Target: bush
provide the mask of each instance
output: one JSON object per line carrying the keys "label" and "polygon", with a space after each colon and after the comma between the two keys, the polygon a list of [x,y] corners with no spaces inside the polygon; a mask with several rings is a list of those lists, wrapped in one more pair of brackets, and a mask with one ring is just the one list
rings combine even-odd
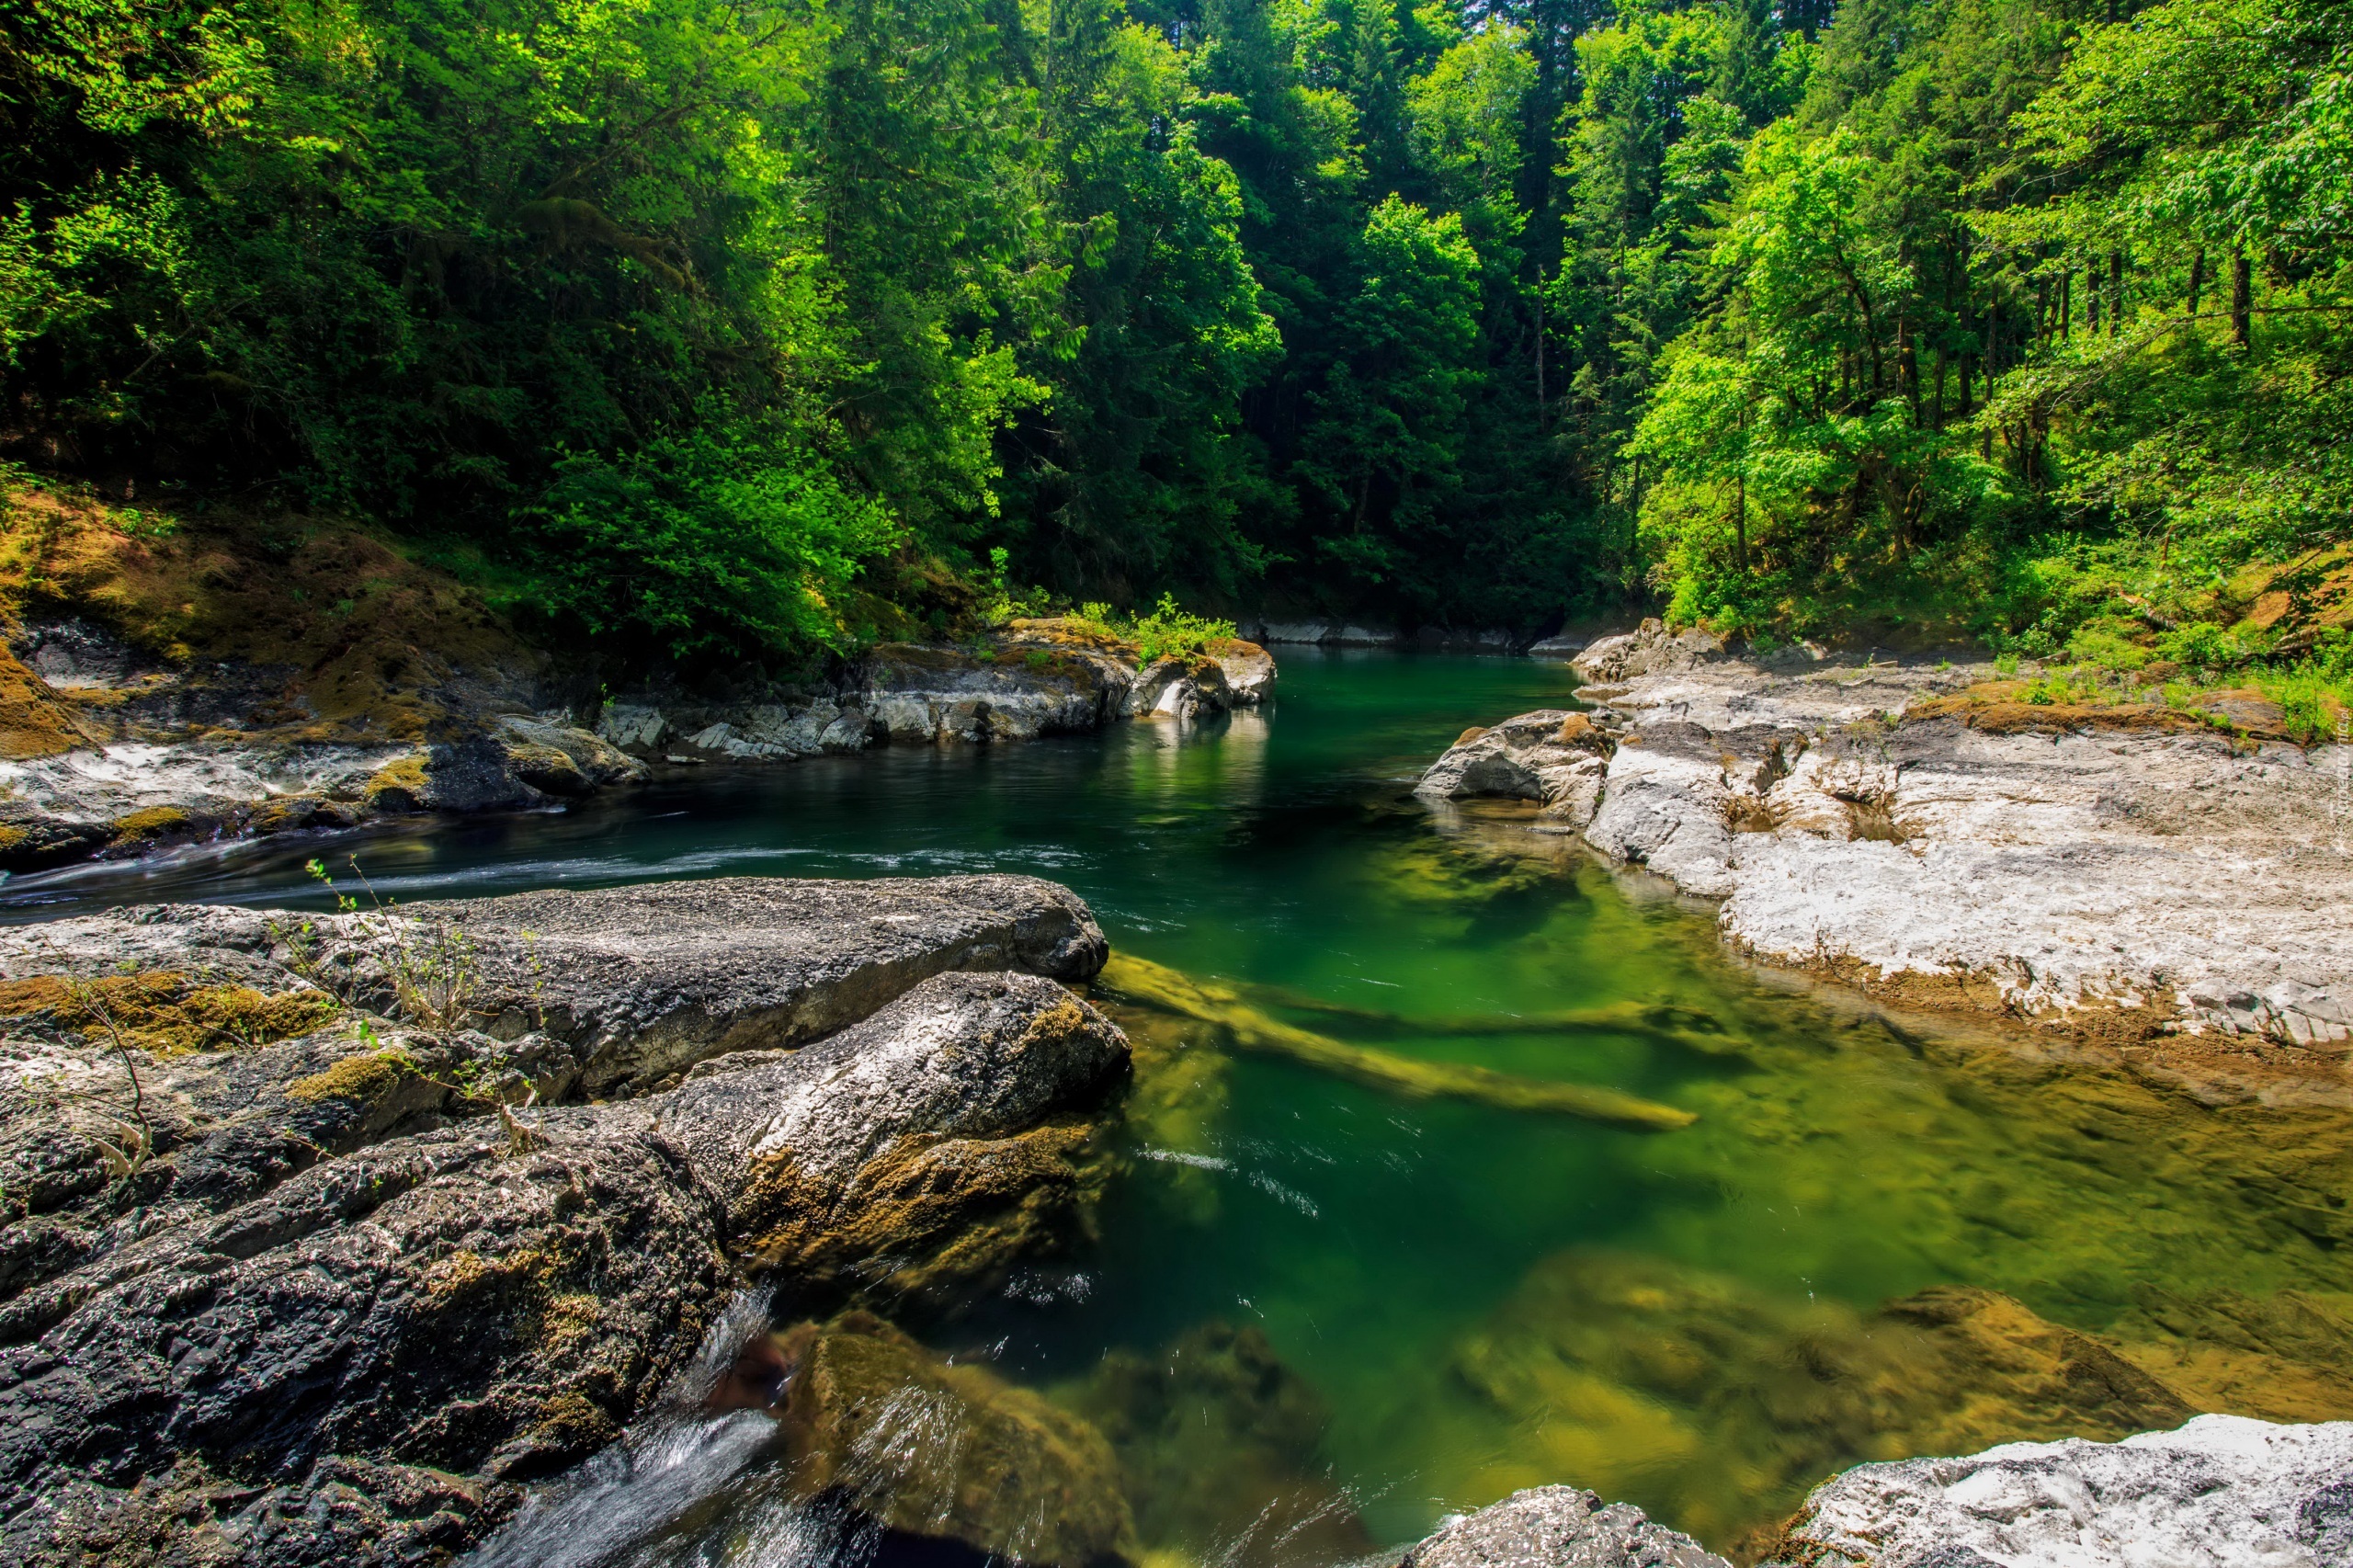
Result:
{"label": "bush", "polygon": [[840,608],[862,564],[894,545],[900,532],[879,502],[849,492],[826,468],[775,443],[707,426],[623,455],[567,454],[539,505],[523,515],[532,528],[529,547],[543,577],[536,608],[553,618],[681,656],[843,646],[863,631],[847,624]]}

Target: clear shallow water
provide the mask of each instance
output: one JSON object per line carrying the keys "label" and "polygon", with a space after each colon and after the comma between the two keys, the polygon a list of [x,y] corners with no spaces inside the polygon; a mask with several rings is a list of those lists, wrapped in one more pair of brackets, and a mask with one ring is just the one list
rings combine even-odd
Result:
{"label": "clear shallow water", "polygon": [[[1216,1028],[1123,1006],[1140,1063],[1100,1211],[1100,1240],[923,1333],[934,1345],[1084,1412],[1115,1439],[1145,1548],[1174,1562],[1325,1562],[1424,1534],[1443,1515],[1540,1482],[1573,1482],[1638,1502],[1722,1547],[1786,1515],[1813,1482],[1854,1460],[2097,1429],[2097,1420],[1881,1310],[1888,1301],[1951,1284],[2006,1291],[2051,1322],[2101,1334],[2197,1404],[2289,1419],[2353,1415],[2347,1119],[2336,1111],[2206,1108],[2114,1072],[1874,1010],[1728,962],[1707,914],[1498,815],[1435,815],[1407,796],[1412,777],[1464,726],[1568,699],[1566,671],[1525,660],[1291,653],[1274,709],[1186,730],[1157,722],[992,751],[893,752],[744,774],[710,770],[561,813],[12,881],[0,887],[9,918],[162,898],[318,903],[301,862],[357,849],[380,892],[408,899],[709,875],[878,876],[1006,869],[1055,878],[1086,896],[1118,949],[1187,971],[1408,1020],[1382,1028],[1269,1002],[1284,1020],[1407,1055],[1620,1089],[1698,1113],[1690,1129],[1654,1134],[1449,1100],[1408,1102],[1286,1060],[1228,1052]],[[1630,1001],[1675,1004],[1711,1021],[1685,1040],[1608,1030],[1455,1034],[1410,1020],[1550,1012]]]}

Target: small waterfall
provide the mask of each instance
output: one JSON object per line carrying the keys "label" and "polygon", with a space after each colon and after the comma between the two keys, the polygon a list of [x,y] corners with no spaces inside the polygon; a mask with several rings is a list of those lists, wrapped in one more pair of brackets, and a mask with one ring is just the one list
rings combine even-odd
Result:
{"label": "small waterfall", "polygon": [[470,1568],[864,1568],[873,1558],[876,1531],[828,1499],[807,1503],[782,1496],[780,1466],[758,1462],[772,1453],[778,1428],[770,1416],[754,1410],[708,1414],[703,1403],[746,1341],[768,1328],[770,1293],[767,1290],[739,1293],[707,1334],[695,1357],[665,1391],[638,1428],[535,1494],[515,1518],[467,1560]]}

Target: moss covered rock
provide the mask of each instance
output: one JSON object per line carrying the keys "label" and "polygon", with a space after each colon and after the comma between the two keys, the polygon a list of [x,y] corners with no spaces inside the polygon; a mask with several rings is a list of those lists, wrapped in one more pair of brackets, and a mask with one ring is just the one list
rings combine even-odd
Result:
{"label": "moss covered rock", "polygon": [[946,1365],[909,1337],[870,1314],[854,1312],[825,1324],[803,1324],[784,1335],[781,1347],[794,1373],[780,1414],[798,1486],[810,1496],[836,1490],[887,1528],[958,1543],[1013,1562],[1074,1568],[1133,1560],[1140,1554],[1111,1447],[1091,1425],[1034,1392],[1009,1385],[980,1367]]}

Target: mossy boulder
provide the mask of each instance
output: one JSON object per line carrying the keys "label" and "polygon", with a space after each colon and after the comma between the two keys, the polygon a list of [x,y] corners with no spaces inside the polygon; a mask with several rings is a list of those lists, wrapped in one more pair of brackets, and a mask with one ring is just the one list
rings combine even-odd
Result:
{"label": "mossy boulder", "polygon": [[953,1542],[1011,1562],[1068,1568],[1135,1561],[1141,1553],[1109,1442],[1081,1417],[977,1366],[947,1365],[903,1333],[870,1313],[853,1312],[824,1324],[802,1324],[785,1334],[780,1346],[793,1374],[779,1414],[797,1487],[809,1496],[836,1492],[889,1529]]}

